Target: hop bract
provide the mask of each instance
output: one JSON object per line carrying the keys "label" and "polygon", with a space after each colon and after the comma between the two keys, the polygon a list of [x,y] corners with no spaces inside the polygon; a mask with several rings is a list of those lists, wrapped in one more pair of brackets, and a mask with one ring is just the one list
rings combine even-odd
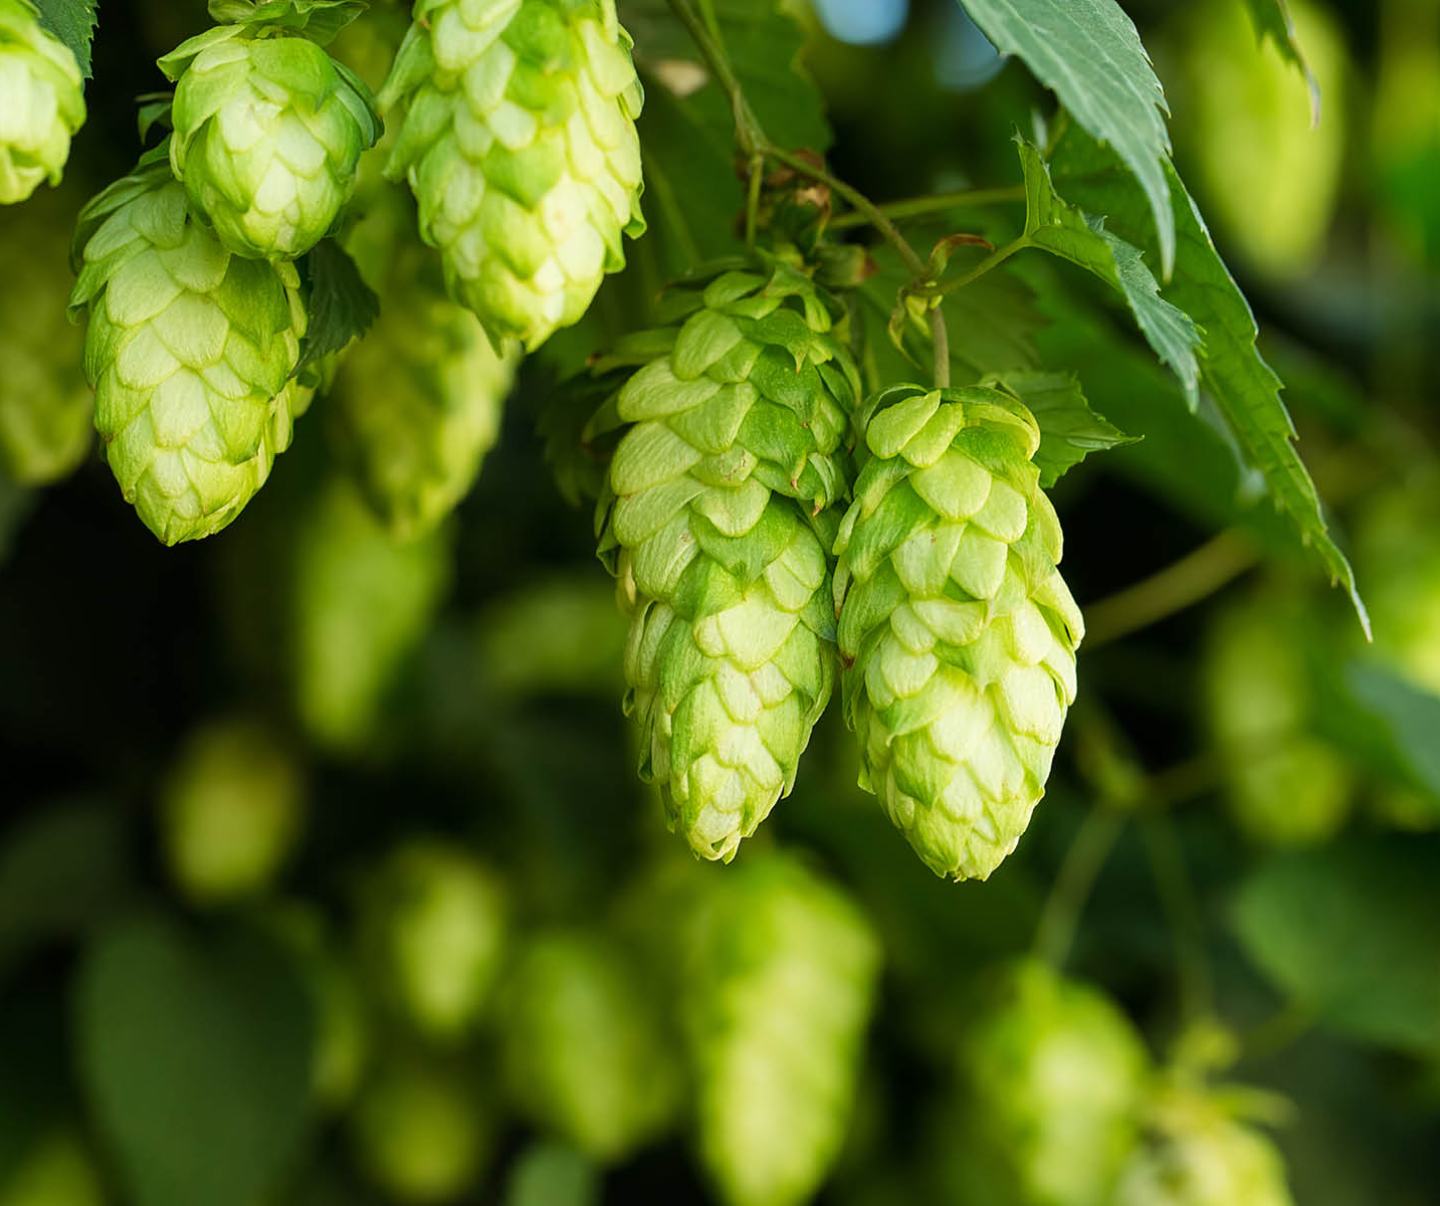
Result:
{"label": "hop bract", "polygon": [[270,32],[231,25],[217,27],[189,40],[159,62],[168,77],[178,81],[173,108],[174,133],[170,146],[171,163],[194,207],[212,225],[220,241],[235,254],[256,258],[291,259],[303,254],[325,235],[353,192],[359,156],[378,139],[380,128],[365,85],[312,41],[302,36],[261,36]]}
{"label": "hop bract", "polygon": [[601,508],[601,554],[616,574],[631,623],[625,670],[631,689],[625,704],[641,725],[641,776],[659,785],[672,820],[702,857],[730,859],[790,785],[813,726],[830,698],[833,682],[833,614],[829,591],[827,508],[845,487],[843,437],[858,385],[854,367],[831,331],[831,315],[813,284],[798,271],[780,264],[767,271],[723,273],[701,288],[677,289],[664,304],[671,326],[635,337],[616,353],[649,361],[622,386],[613,404],[619,421],[630,424],[616,447]]}
{"label": "hop bract", "polygon": [[71,139],[86,119],[82,75],[71,51],[39,23],[38,12],[30,0],[0,0],[0,204],[12,204],[27,199],[44,179],[57,185],[68,157]]}
{"label": "hop bract", "polygon": [[389,169],[396,178],[407,177],[420,204],[420,230],[441,252],[451,294],[477,314],[494,340],[517,337],[532,350],[558,328],[576,322],[589,306],[605,273],[624,267],[622,236],[642,233],[640,148],[634,124],[643,98],[613,0],[416,0],[413,25],[381,100],[408,98],[407,114]]}
{"label": "hop bract", "polygon": [[1067,709],[1075,694],[1075,651],[1083,631],[1082,617],[1058,571],[1062,542],[1060,525],[1031,461],[1040,437],[1031,413],[1012,396],[984,387],[927,391],[917,386],[898,386],[879,395],[865,434],[869,453],[836,545],[835,598],[840,607],[839,646],[847,665],[844,692],[846,719],[861,741],[862,784],[874,792],[928,867],[953,879],[986,878],[1014,848],[1043,792]]}
{"label": "hop bract", "polygon": [[209,536],[229,523],[266,480],[276,455],[288,446],[293,418],[309,401],[309,391],[292,378],[307,322],[296,268],[232,256],[189,212],[183,188],[173,181],[167,164],[153,162],[102,192],[82,211],[77,236],[79,274],[70,305],[88,309],[85,368],[96,391],[96,425],[105,442],[107,459],[124,493],[149,528],[166,544]]}

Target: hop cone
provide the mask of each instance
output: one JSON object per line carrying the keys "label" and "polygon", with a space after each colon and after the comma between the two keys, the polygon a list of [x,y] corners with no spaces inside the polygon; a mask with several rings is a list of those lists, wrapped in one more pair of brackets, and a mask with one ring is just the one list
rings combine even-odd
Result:
{"label": "hop cone", "polygon": [[69,278],[66,272],[70,210],[63,203],[63,194],[58,193],[0,212],[0,264],[4,264],[5,286],[0,292],[0,474],[21,485],[41,485],[65,476],[82,460],[92,440],[94,402],[82,369],[83,334],[64,317]]}
{"label": "hop cone", "polygon": [[967,1202],[1003,1202],[1021,1206],[1112,1206],[1117,1178],[1136,1139],[1149,1063],[1141,1039],[1126,1017],[1102,994],[1084,985],[1062,979],[1043,964],[1031,962],[1008,968],[989,983],[962,1040],[955,1107],[942,1136],[949,1199]]}
{"label": "hop cone", "polygon": [[153,533],[167,545],[208,536],[228,525],[266,480],[275,456],[289,445],[293,418],[309,401],[309,393],[292,378],[307,322],[294,266],[251,261],[230,255],[188,212],[185,195],[163,164],[152,164],[105,190],[82,211],[77,236],[80,274],[71,298],[72,308],[88,307],[85,369],[96,390],[96,425],[106,445],[106,456],[124,494]]}
{"label": "hop cone", "polygon": [[58,185],[68,156],[71,139],[86,118],[81,71],[71,51],[40,25],[37,9],[30,0],[0,0],[0,205],[25,201],[44,179]]}
{"label": "hop cone", "polygon": [[671,819],[699,855],[729,860],[793,782],[796,766],[833,687],[833,618],[826,551],[832,529],[820,514],[844,489],[844,455],[840,448],[857,385],[848,355],[830,332],[830,315],[808,279],[780,265],[769,272],[727,272],[700,289],[676,291],[667,302],[674,325],[638,337],[624,350],[649,361],[621,387],[613,405],[620,421],[630,424],[615,450],[601,507],[601,553],[617,577],[631,620],[626,672],[630,688],[625,708],[640,721],[642,777],[659,785]]}
{"label": "hop cone", "polygon": [[170,145],[171,164],[197,213],[204,215],[225,247],[240,256],[290,260],[304,253],[324,236],[353,192],[360,154],[376,142],[381,129],[367,88],[353,73],[339,66],[319,45],[303,36],[253,37],[246,28],[227,24],[190,39],[159,62],[169,79],[178,81],[173,108],[174,133]]}
{"label": "hop cone", "polygon": [[473,315],[447,298],[438,283],[427,280],[418,248],[402,244],[382,285],[385,302],[377,322],[341,363],[332,409],[346,451],[369,505],[398,538],[410,538],[435,528],[473,487],[485,456],[499,436],[504,401],[513,380],[515,356],[497,354]]}
{"label": "hop cone", "polygon": [[1195,1091],[1178,1090],[1168,1093],[1155,1108],[1151,1135],[1128,1162],[1114,1200],[1117,1206],[1293,1206],[1281,1154],[1263,1133],[1236,1119],[1222,1104]]}
{"label": "hop cone", "polygon": [[781,856],[762,853],[719,878],[712,874],[689,937],[682,1006],[697,1079],[699,1142],[704,1163],[729,1206],[790,1206],[811,1200],[838,1155],[854,1101],[860,1053],[878,971],[879,947],[863,915],[846,896],[799,864]]}
{"label": "hop cone", "polygon": [[489,870],[462,849],[434,841],[414,840],[392,852],[369,886],[361,921],[362,942],[377,984],[396,1010],[419,1034],[447,1043],[466,1037],[489,1000],[503,950],[506,916],[503,888]]}
{"label": "hop cone", "polygon": [[925,863],[942,876],[985,879],[1014,848],[1042,794],[1066,712],[1075,695],[1075,651],[1084,630],[1081,615],[1058,571],[1062,529],[1031,461],[1040,437],[1033,416],[1013,397],[982,387],[933,391],[900,385],[877,398],[865,437],[871,457],[862,470],[836,546],[835,598],[840,605],[839,646],[847,667],[844,686],[846,718],[861,742],[861,784],[874,792]]}
{"label": "hop cone", "polygon": [[[1224,763],[1229,808],[1237,824],[1249,838],[1266,845],[1295,846],[1328,841],[1345,823],[1355,789],[1355,776],[1344,756],[1314,733],[1312,680],[1306,662],[1307,617],[1294,601],[1272,593],[1245,599],[1220,614],[1211,631],[1204,668],[1203,693],[1208,721]],[[1319,649],[1330,650],[1329,642],[1320,633],[1311,633]]]}
{"label": "hop cone", "polygon": [[532,351],[558,328],[572,324],[586,311],[605,273],[624,267],[622,236],[642,233],[640,148],[634,124],[643,98],[613,0],[416,0],[413,24],[382,97],[384,103],[405,95],[408,108],[389,171],[408,178],[420,205],[420,228],[426,239],[440,250],[451,295],[477,314],[494,340],[517,337]]}
{"label": "hop cone", "polygon": [[598,1161],[621,1161],[668,1123],[678,1102],[678,1084],[654,1001],[641,989],[643,981],[625,949],[603,936],[578,932],[545,934],[530,940],[509,981],[505,1007],[504,1054],[508,1081],[517,1100],[534,1121]]}
{"label": "hop cone", "polygon": [[198,730],[187,742],[167,782],[162,801],[163,840],[171,876],[190,900],[205,904],[221,903],[259,894],[271,884],[298,838],[303,818],[303,784],[299,769],[288,750],[266,728],[247,721],[229,721]]}

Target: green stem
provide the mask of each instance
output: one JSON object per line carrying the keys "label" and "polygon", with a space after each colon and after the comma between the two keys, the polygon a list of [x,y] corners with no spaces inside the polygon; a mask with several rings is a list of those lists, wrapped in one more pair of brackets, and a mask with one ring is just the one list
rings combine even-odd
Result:
{"label": "green stem", "polygon": [[1037,927],[1033,949],[1036,956],[1059,970],[1069,956],[1082,913],[1101,871],[1122,831],[1126,817],[1103,803],[1092,808],[1083,821],[1067,851],[1044,907]]}
{"label": "green stem", "polygon": [[1167,815],[1153,814],[1142,818],[1142,831],[1151,868],[1162,907],[1169,922],[1175,945],[1182,1021],[1194,1022],[1212,1013],[1211,977],[1204,945],[1204,929],[1200,908],[1173,825]]}
{"label": "green stem", "polygon": [[[887,217],[896,221],[938,213],[960,208],[977,208],[1026,200],[1023,185],[1016,185],[981,189],[960,190],[878,204],[877,208]],[[866,224],[869,219],[857,213],[837,216],[830,224],[832,228],[843,229]]]}
{"label": "green stem", "polygon": [[1023,235],[994,250],[967,272],[945,283],[941,290],[942,293],[948,295],[972,283],[992,270],[1020,251],[1030,246],[1029,239]]}
{"label": "green stem", "polygon": [[730,101],[736,129],[737,140],[743,153],[748,157],[753,157],[768,145],[768,140],[748,104],[741,85],[730,64],[728,57],[707,24],[695,9],[690,0],[669,0],[670,7],[692,38]]}
{"label": "green stem", "polygon": [[756,154],[750,158],[745,221],[745,240],[747,248],[753,251],[755,246],[758,210],[764,171],[764,163],[763,156]]}

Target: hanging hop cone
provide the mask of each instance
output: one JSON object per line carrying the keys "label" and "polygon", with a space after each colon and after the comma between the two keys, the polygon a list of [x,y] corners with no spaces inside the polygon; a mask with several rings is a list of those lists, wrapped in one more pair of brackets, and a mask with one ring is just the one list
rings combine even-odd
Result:
{"label": "hanging hop cone", "polygon": [[414,23],[380,99],[386,108],[403,98],[407,114],[389,168],[394,179],[407,178],[420,204],[420,230],[440,250],[451,294],[477,314],[495,341],[516,337],[531,351],[557,329],[581,318],[606,274],[624,267],[622,237],[643,232],[639,203],[642,181],[636,120],[643,99],[630,56],[630,39],[617,21],[614,0],[416,0]]}
{"label": "hanging hop cone", "polygon": [[266,480],[276,455],[289,445],[293,419],[309,403],[309,391],[292,378],[306,326],[298,273],[292,265],[246,260],[231,254],[189,213],[183,188],[172,180],[168,164],[151,155],[150,162],[98,195],[81,213],[76,240],[77,279],[70,308],[88,312],[85,369],[96,391],[96,423],[111,467],[125,495],[154,534],[167,545],[208,536],[229,524]]}
{"label": "hanging hop cone", "polygon": [[293,259],[308,250],[325,235],[354,191],[359,156],[376,142],[382,130],[368,89],[353,72],[334,61],[316,41],[271,25],[221,24],[185,42],[158,62],[169,79],[177,82],[173,108],[174,133],[170,145],[171,164],[195,211],[211,224],[219,240],[235,254],[254,258]]}
{"label": "hanging hop cone", "polygon": [[640,723],[641,776],[660,787],[671,822],[702,857],[729,860],[791,785],[813,725],[828,702],[833,684],[833,619],[827,553],[833,526],[825,512],[846,487],[846,458],[842,445],[858,386],[854,365],[831,331],[832,315],[814,285],[794,268],[778,264],[764,271],[727,271],[701,287],[675,289],[663,303],[664,328],[632,337],[615,355],[645,361],[596,419],[629,424],[615,450],[598,513],[601,557],[615,574],[631,623],[626,659],[627,710]]}
{"label": "hanging hop cone", "polygon": [[71,139],[86,119],[82,73],[71,51],[40,24],[38,11],[31,0],[0,0],[0,205],[25,201],[43,181],[58,185],[68,157]]}
{"label": "hanging hop cone", "polygon": [[1025,406],[1007,394],[984,387],[927,391],[917,386],[899,386],[883,392],[873,404],[865,438],[871,458],[862,469],[836,545],[835,598],[840,609],[839,644],[845,665],[845,717],[861,743],[861,783],[875,794],[931,870],[956,879],[986,878],[1014,848],[1043,792],[1068,705],[1075,697],[1075,651],[1084,630],[1081,615],[1056,567],[1061,557],[1061,528],[1031,460],[1040,440],[1037,425]]}
{"label": "hanging hop cone", "polygon": [[38,486],[63,478],[82,461],[93,440],[93,398],[82,369],[83,334],[66,319],[65,308],[69,289],[68,244],[74,209],[63,191],[0,212],[0,265],[4,265],[5,287],[0,292],[0,458],[0,475],[20,485]]}

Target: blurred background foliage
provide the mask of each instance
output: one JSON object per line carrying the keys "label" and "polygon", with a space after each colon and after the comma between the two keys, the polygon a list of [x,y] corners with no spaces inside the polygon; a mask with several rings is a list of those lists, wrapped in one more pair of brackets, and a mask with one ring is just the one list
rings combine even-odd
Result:
{"label": "blurred background foliage", "polygon": [[[695,865],[663,831],[659,804],[638,784],[619,702],[624,625],[593,552],[590,517],[558,492],[534,423],[556,384],[608,336],[635,324],[666,276],[733,243],[740,193],[715,90],[690,93],[659,3],[622,3],[650,89],[643,130],[652,230],[586,322],[524,364],[478,486],[451,521],[406,542],[393,539],[352,479],[336,400],[318,403],[266,490],[222,537],[167,551],[137,525],[90,447],[76,331],[63,321],[68,229],[86,195],[130,166],[132,96],[160,85],[151,60],[206,23],[197,0],[104,0],[89,110],[63,188],[0,214],[0,756],[0,1206],[231,1206],[462,1202],[547,1206],[619,1202],[1068,1204],[1434,1204],[1440,1179],[1440,309],[1440,0],[1290,0],[1320,107],[1298,71],[1255,34],[1243,0],[1127,0],[1169,92],[1178,164],[1255,308],[1320,488],[1355,561],[1376,634],[1367,647],[1344,602],[1304,566],[1219,422],[1200,427],[1108,299],[1078,274],[1023,260],[948,305],[959,356],[991,366],[1074,369],[1098,411],[1143,440],[1074,469],[1056,491],[1067,535],[1066,574],[1089,619],[1078,704],[1048,794],[1019,850],[988,884],[946,885],[929,876],[855,782],[851,743],[832,707],[787,799],[732,867]],[[783,82],[797,48],[823,96],[837,172],[880,200],[1018,182],[1011,134],[1051,104],[1019,65],[1001,61],[951,0],[786,0],[798,32],[734,52],[776,138],[819,148],[830,139],[818,102]],[[384,73],[387,5],[340,49],[372,81]],[[916,232],[1015,230],[1019,215],[1003,204],[944,214]],[[19,392],[53,395],[38,436]]]}

